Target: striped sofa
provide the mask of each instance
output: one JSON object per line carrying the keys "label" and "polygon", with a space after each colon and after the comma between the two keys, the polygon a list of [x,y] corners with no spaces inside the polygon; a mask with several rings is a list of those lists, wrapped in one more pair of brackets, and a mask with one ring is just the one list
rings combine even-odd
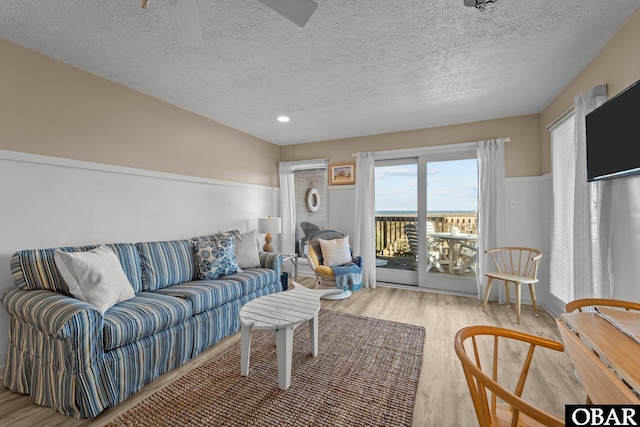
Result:
{"label": "striped sofa", "polygon": [[[4,384],[11,391],[29,395],[36,404],[54,408],[60,413],[77,418],[94,418],[106,408],[116,405],[159,376],[183,364],[221,339],[239,331],[239,308],[252,299],[281,290],[280,278],[282,258],[279,254],[260,253],[261,267],[248,269],[215,280],[199,281],[191,242],[211,239],[209,235],[194,239],[154,242],[108,244],[117,256],[136,294],[134,298],[117,304],[102,314],[92,305],[72,297],[55,264],[54,258],[55,248],[25,250],[15,253],[10,260],[15,288],[5,293],[1,302],[10,316],[9,344],[4,374]],[[69,252],[91,250],[99,245],[57,248]]]}

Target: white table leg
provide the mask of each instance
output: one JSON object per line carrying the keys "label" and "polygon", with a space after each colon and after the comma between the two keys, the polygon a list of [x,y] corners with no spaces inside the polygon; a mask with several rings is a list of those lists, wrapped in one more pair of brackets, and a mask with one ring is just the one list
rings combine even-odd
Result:
{"label": "white table leg", "polygon": [[243,324],[242,322],[241,327],[241,376],[248,376],[249,372],[250,353],[251,341],[251,332],[252,326]]}
{"label": "white table leg", "polygon": [[318,353],[318,313],[316,312],[313,317],[309,321],[309,328],[310,334],[311,352],[313,357],[317,357]]}
{"label": "white table leg", "polygon": [[293,331],[293,327],[287,327],[276,331],[276,338],[277,359],[278,369],[278,378],[279,388],[285,390],[289,388],[291,381],[292,351]]}

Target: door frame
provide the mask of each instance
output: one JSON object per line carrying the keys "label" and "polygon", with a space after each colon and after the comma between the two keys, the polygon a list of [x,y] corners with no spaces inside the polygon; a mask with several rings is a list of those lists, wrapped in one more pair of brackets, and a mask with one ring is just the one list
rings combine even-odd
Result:
{"label": "door frame", "polygon": [[[418,211],[417,215],[419,252],[418,259],[426,259],[427,253],[427,236],[420,224],[426,224],[428,208],[427,203],[427,163],[432,162],[459,160],[477,158],[477,142],[472,142],[406,149],[381,151],[374,154],[374,160],[393,160],[417,158],[417,173]],[[428,275],[426,268],[426,263],[419,263],[417,272],[377,268],[376,277],[381,281],[391,281],[384,279],[392,278],[404,284],[411,286],[416,286],[420,289],[438,291],[449,290],[453,293],[477,295],[477,290],[475,278],[447,275]]]}

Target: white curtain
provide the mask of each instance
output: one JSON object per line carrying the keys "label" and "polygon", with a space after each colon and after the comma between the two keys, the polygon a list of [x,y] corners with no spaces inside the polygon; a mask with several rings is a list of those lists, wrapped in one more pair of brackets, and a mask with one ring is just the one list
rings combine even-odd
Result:
{"label": "white curtain", "polygon": [[375,162],[373,152],[361,152],[356,154],[356,201],[355,205],[356,213],[356,232],[354,238],[354,254],[362,256],[363,272],[362,270],[363,287],[376,288],[376,257],[375,250],[376,246],[375,225],[375,184],[374,180]]}
{"label": "white curtain", "polygon": [[280,162],[279,167],[280,189],[280,207],[282,226],[281,239],[282,239],[280,252],[286,254],[295,254],[295,231],[296,227],[295,208],[295,195],[293,162]]}
{"label": "white curtain", "polygon": [[600,219],[608,214],[605,210],[610,207],[610,184],[603,182],[596,184],[587,182],[586,161],[586,126],[585,116],[607,100],[607,92],[605,84],[580,94],[574,98],[575,124],[575,145],[570,155],[575,156],[569,163],[569,197],[573,196],[573,200],[569,204],[569,217],[574,227],[569,239],[569,258],[573,268],[570,271],[569,302],[575,299],[595,297],[610,298],[612,293],[607,272],[609,253],[610,232],[606,222]]}
{"label": "white curtain", "polygon": [[[478,264],[477,278],[478,299],[484,298],[485,280],[484,273],[493,267],[487,263],[491,262],[484,254],[484,250],[504,246],[506,242],[505,235],[505,171],[504,138],[496,139],[478,142],[477,156],[478,160],[478,183],[479,187],[478,198],[478,247],[477,252]],[[505,302],[506,298],[503,287],[493,287],[498,289],[500,303]]]}

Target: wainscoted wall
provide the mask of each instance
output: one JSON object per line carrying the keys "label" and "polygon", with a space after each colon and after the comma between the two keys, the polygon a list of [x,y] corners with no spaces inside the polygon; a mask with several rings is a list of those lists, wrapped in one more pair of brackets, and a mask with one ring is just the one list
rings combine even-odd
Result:
{"label": "wainscoted wall", "polygon": [[[506,178],[505,198],[506,246],[523,246],[537,248],[543,253],[538,272],[539,281],[535,289],[538,303],[548,311],[555,306],[555,302],[549,291],[550,263],[550,233],[552,197],[552,177],[550,173],[540,177]],[[522,286],[522,303],[531,304],[530,294],[527,286]],[[511,299],[515,302],[515,297],[512,284]],[[512,201],[515,201],[516,208],[511,208]],[[498,286],[504,286],[500,281]]]}
{"label": "wainscoted wall", "polygon": [[[0,150],[0,289],[1,293],[13,287],[8,260],[14,252],[21,249],[104,243],[180,239],[230,229],[245,231],[257,228],[257,217],[279,213],[279,189],[273,187],[214,180],[44,156]],[[9,317],[3,308],[0,312],[0,369],[3,369],[8,341]]]}
{"label": "wainscoted wall", "polygon": [[640,301],[640,251],[640,175],[614,179],[610,182],[612,203],[610,223],[611,231],[611,276],[613,292],[613,298],[632,301]]}

